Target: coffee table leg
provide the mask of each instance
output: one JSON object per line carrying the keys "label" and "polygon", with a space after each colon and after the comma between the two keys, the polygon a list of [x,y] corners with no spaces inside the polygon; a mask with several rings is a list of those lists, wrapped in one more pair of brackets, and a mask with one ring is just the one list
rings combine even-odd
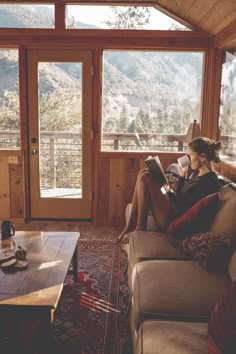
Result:
{"label": "coffee table leg", "polygon": [[78,282],[78,255],[77,246],[76,246],[73,256],[72,261],[73,271],[74,281],[77,282]]}

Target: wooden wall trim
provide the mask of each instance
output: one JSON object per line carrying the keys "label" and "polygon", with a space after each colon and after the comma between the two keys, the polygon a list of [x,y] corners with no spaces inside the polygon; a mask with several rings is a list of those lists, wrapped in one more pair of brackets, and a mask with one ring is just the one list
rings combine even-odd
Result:
{"label": "wooden wall trim", "polygon": [[66,27],[66,17],[65,4],[63,3],[59,3],[55,5],[55,29],[65,29]]}
{"label": "wooden wall trim", "polygon": [[23,151],[21,150],[0,150],[0,156],[21,156],[23,155]]}
{"label": "wooden wall trim", "polygon": [[166,38],[199,39],[211,39],[211,37],[204,33],[192,31],[181,31],[159,30],[140,30],[100,29],[51,29],[23,28],[0,28],[0,36],[4,37],[33,38],[39,36],[41,38],[53,36],[54,37],[89,37],[118,38],[122,37],[127,38],[133,38],[137,39],[142,38],[153,38],[158,37],[162,38]]}
{"label": "wooden wall trim", "polygon": [[218,139],[218,119],[219,113],[220,91],[221,82],[222,62],[222,51],[212,48],[206,52],[205,56],[205,60],[203,80],[202,108],[201,127],[201,131],[202,135],[214,139]]}
{"label": "wooden wall trim", "polygon": [[101,115],[102,99],[101,95],[102,89],[102,49],[96,49],[93,53],[93,97],[92,120],[93,139],[92,150],[92,164],[94,167],[92,186],[93,193],[92,210],[92,220],[96,219],[96,217],[98,210],[98,205],[96,202],[97,197],[96,192],[100,189],[99,182],[100,182],[99,177],[99,163],[97,157],[97,153],[100,148],[100,134],[102,123]]}
{"label": "wooden wall trim", "polygon": [[148,151],[142,152],[144,151],[136,152],[131,152],[133,151],[127,152],[121,152],[123,151],[113,152],[114,151],[108,152],[102,151],[98,153],[97,154],[97,158],[111,158],[134,159],[144,159],[148,157],[150,155],[154,155],[158,154],[158,157],[159,155],[161,159],[176,159],[180,157],[180,156],[184,154],[184,152],[158,152]]}
{"label": "wooden wall trim", "polygon": [[70,39],[66,37],[56,38],[52,36],[40,40],[40,44],[37,44],[37,38],[25,39],[16,37],[14,38],[6,38],[0,37],[0,46],[4,47],[9,46],[14,46],[21,45],[29,47],[27,48],[40,49],[54,48],[81,49],[90,50],[99,48],[112,49],[143,50],[163,50],[176,51],[181,50],[194,52],[207,50],[209,46],[208,40],[204,39],[182,39],[160,38],[159,37],[153,38],[134,38],[129,39],[123,38],[94,38],[90,37],[78,38],[75,37]]}
{"label": "wooden wall trim", "polygon": [[23,46],[19,46],[19,86],[20,108],[20,113],[21,121],[20,119],[21,142],[21,147],[24,153],[24,158],[23,164],[24,168],[22,176],[22,183],[23,193],[24,197],[22,199],[22,203],[23,215],[27,220],[29,216],[29,202],[28,204],[29,196],[29,191],[27,187],[29,184],[28,170],[29,166],[28,161],[29,152],[28,147],[28,113],[27,78],[27,49]]}

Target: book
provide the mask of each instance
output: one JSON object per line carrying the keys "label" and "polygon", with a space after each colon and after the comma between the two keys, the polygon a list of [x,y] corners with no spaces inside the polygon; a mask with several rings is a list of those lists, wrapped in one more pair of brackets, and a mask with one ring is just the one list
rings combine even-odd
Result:
{"label": "book", "polygon": [[149,156],[145,161],[146,164],[148,168],[155,176],[157,180],[160,184],[161,186],[165,185],[169,185],[168,181],[166,177],[160,160],[158,156],[157,155],[155,156]]}

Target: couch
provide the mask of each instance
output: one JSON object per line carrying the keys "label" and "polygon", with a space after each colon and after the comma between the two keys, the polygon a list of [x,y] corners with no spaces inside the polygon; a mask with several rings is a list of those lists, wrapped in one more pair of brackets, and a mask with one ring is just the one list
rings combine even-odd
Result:
{"label": "couch", "polygon": [[[133,353],[138,354],[191,354],[196,353],[203,354],[208,352],[207,345],[208,322],[211,314],[217,302],[224,292],[236,278],[236,251],[232,251],[228,259],[226,271],[210,271],[201,265],[198,261],[187,255],[176,245],[176,240],[171,234],[155,231],[155,225],[150,214],[148,221],[147,231],[137,231],[132,234],[126,247],[128,255],[128,281],[131,299],[130,306],[130,324],[133,346]],[[222,239],[226,237],[233,240],[236,236],[236,193],[235,184],[231,183],[221,187],[219,197],[219,205],[215,214],[209,222],[209,232],[219,235]],[[130,204],[126,210],[126,219],[129,215]]]}

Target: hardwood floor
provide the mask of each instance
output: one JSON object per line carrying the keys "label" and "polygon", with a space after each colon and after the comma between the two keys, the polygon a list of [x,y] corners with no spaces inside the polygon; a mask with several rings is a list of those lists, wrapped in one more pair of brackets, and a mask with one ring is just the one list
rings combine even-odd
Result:
{"label": "hardwood floor", "polygon": [[119,235],[122,230],[120,227],[115,227],[95,226],[94,224],[87,222],[76,222],[44,221],[32,221],[25,224],[14,224],[16,231],[76,231],[80,232],[80,239],[90,239],[113,240]]}

